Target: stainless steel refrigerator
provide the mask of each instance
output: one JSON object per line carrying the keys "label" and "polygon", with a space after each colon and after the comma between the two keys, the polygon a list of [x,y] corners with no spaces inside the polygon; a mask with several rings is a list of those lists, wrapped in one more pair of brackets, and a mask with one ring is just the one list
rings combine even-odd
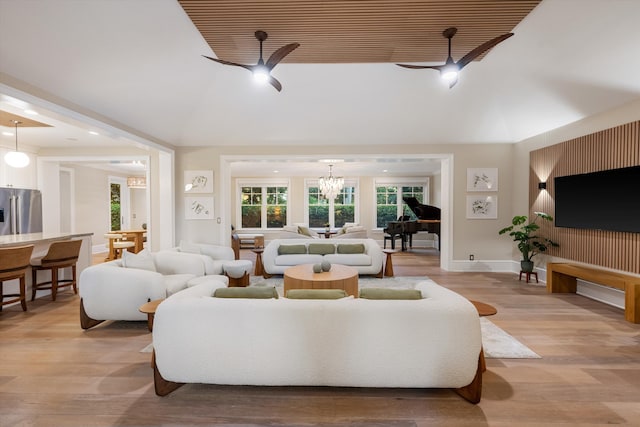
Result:
{"label": "stainless steel refrigerator", "polygon": [[42,202],[40,190],[5,188],[0,188],[0,235],[24,234],[31,233],[38,233],[42,232]]}

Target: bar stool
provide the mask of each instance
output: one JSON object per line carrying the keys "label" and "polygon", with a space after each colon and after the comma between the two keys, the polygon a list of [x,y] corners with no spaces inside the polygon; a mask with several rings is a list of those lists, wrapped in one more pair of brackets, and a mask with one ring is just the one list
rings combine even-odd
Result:
{"label": "bar stool", "polygon": [[[58,289],[64,287],[72,286],[75,294],[77,294],[76,265],[82,241],[80,240],[70,240],[66,241],[53,242],[49,247],[47,254],[44,256],[31,259],[32,273],[32,294],[31,301],[35,300],[36,290],[44,290],[51,289],[52,295],[52,300],[55,301]],[[51,270],[51,280],[40,283],[37,282],[37,272],[43,270]],[[72,279],[59,279],[59,270],[65,268],[72,268]]]}
{"label": "bar stool", "polygon": [[[20,302],[22,307],[23,311],[27,311],[26,298],[26,272],[29,267],[29,263],[34,245],[0,249],[0,312],[4,305]],[[3,282],[18,279],[19,279],[19,293],[13,294],[4,294],[3,286]],[[14,298],[6,301],[5,302],[4,298]]]}
{"label": "bar stool", "polygon": [[104,237],[109,240],[109,254],[105,260],[109,261],[120,258],[123,250],[134,247],[135,243],[132,241],[123,240],[124,235],[117,233],[105,233]]}

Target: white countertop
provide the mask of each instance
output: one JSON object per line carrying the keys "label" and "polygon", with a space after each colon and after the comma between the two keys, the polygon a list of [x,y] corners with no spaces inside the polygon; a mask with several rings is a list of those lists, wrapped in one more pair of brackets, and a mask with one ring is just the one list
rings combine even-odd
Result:
{"label": "white countertop", "polygon": [[5,235],[0,236],[0,247],[7,247],[46,242],[50,241],[63,240],[74,238],[79,238],[93,235],[93,233],[31,233],[27,234]]}

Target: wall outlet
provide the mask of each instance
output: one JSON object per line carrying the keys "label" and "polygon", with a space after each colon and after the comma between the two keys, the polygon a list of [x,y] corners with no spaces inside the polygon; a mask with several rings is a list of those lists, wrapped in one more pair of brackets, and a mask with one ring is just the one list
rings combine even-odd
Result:
{"label": "wall outlet", "polygon": [[474,261],[474,255],[472,254],[469,255],[469,260],[472,261]]}

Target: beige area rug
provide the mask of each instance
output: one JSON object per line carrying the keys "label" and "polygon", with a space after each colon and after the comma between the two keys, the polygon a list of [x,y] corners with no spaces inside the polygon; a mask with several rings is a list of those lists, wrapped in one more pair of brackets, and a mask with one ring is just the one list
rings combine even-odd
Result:
{"label": "beige area rug", "polygon": [[[541,358],[540,356],[485,317],[480,318],[483,346],[486,358],[510,358],[514,359],[533,358]],[[414,288],[417,282],[430,279],[425,276],[420,277],[397,277],[380,279],[373,277],[363,277],[359,278],[359,288],[378,287],[384,287],[402,289],[409,289]],[[251,279],[251,286],[275,286],[281,296],[283,293],[283,277],[275,277],[268,279],[252,276]],[[153,348],[151,343],[140,352],[151,352]]]}

